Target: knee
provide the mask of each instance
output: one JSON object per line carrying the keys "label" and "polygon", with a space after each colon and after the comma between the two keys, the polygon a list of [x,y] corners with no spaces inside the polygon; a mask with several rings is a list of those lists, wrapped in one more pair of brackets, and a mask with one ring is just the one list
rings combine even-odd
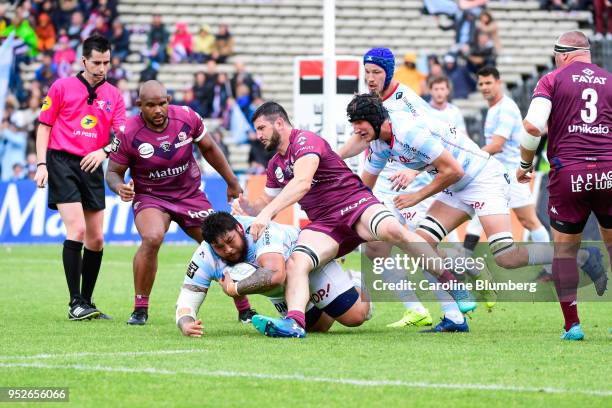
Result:
{"label": "knee", "polygon": [[[358,309],[349,311],[342,317],[338,318],[338,322],[347,327],[357,327],[363,324],[367,319],[367,310],[363,306]],[[368,305],[365,302],[364,305]]]}
{"label": "knee", "polygon": [[99,233],[92,237],[87,237],[86,241],[86,245],[88,249],[90,249],[94,251],[98,251],[102,250],[104,243],[104,239],[103,234]]}
{"label": "knee", "polygon": [[368,258],[374,260],[372,259],[389,256],[388,255],[388,251],[386,251],[381,248],[377,245],[374,245],[368,244],[364,246],[364,253]]}
{"label": "knee", "polygon": [[67,238],[76,241],[83,242],[85,238],[86,229],[84,223],[72,223],[66,225],[67,233]]}
{"label": "knee", "polygon": [[500,267],[506,269],[512,269],[518,267],[519,265],[517,261],[517,257],[511,252],[510,253],[506,253],[501,255],[498,255],[494,257],[496,264]]}
{"label": "knee", "polygon": [[158,250],[162,243],[165,235],[162,231],[148,231],[141,234],[141,238],[142,242],[141,247],[148,250]]}
{"label": "knee", "polygon": [[405,231],[401,225],[397,222],[388,222],[379,234],[379,239],[395,244],[403,242],[405,234]]}

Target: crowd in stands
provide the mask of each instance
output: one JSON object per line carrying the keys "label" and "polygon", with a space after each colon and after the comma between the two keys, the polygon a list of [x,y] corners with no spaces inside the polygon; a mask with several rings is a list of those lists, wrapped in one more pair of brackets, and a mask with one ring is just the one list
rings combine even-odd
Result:
{"label": "crowd in stands", "polygon": [[[83,40],[93,34],[103,35],[113,43],[112,66],[106,79],[119,88],[123,95],[128,115],[137,113],[137,93],[129,81],[137,79],[139,83],[152,79],[157,79],[161,64],[206,64],[206,69],[195,73],[193,84],[186,89],[169,89],[174,94],[174,103],[190,106],[204,118],[213,118],[218,125],[210,133],[228,156],[229,152],[223,140],[229,138],[232,143],[247,143],[251,145],[250,164],[252,173],[260,173],[269,158],[256,139],[250,118],[257,106],[262,103],[260,81],[247,71],[243,63],[231,59],[234,54],[234,39],[227,24],[220,22],[215,33],[209,25],[203,25],[193,34],[185,23],[178,22],[172,31],[164,24],[162,16],[154,14],[150,27],[146,28],[147,39],[145,47],[137,53],[130,45],[130,30],[121,22],[117,8],[117,0],[24,0],[11,4],[0,3],[0,37],[3,41],[11,32],[15,33],[14,62],[10,78],[9,92],[0,129],[0,181],[13,180],[35,175],[35,135],[38,113],[42,100],[55,80],[76,74],[82,51],[81,46]],[[145,62],[138,78],[132,78],[123,65],[127,60]],[[38,66],[31,81],[23,83],[21,68],[27,64],[34,64]],[[232,64],[234,69],[229,75],[218,70],[218,64]]]}

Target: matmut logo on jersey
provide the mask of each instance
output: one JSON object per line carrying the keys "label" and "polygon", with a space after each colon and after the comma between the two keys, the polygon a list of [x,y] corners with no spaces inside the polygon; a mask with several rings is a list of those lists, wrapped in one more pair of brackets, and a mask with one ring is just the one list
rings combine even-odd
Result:
{"label": "matmut logo on jersey", "polygon": [[97,124],[98,120],[95,116],[91,115],[86,115],[81,119],[80,124],[83,129],[90,129],[94,128]]}
{"label": "matmut logo on jersey", "polygon": [[158,179],[176,176],[183,174],[187,170],[189,166],[189,161],[183,165],[175,167],[159,170],[151,171],[149,175],[149,179]]}
{"label": "matmut logo on jersey", "polygon": [[575,74],[572,75],[572,82],[584,83],[595,84],[600,84],[605,85],[607,78],[605,77],[592,76],[595,72],[587,68],[581,72],[585,75]]}

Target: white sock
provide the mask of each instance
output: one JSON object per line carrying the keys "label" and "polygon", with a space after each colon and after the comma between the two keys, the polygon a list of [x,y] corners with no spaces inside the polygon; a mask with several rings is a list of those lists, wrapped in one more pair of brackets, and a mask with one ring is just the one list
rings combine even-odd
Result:
{"label": "white sock", "polygon": [[[407,309],[413,310],[418,312],[422,312],[426,310],[416,295],[414,291],[406,289],[407,290],[398,290],[394,291],[394,293],[398,299],[402,301]],[[407,279],[406,271],[402,269],[385,269],[383,272],[383,280],[386,282],[391,282],[395,283],[399,282],[403,279]]]}
{"label": "white sock", "polygon": [[529,258],[528,261],[528,265],[535,265],[552,264],[554,256],[554,250],[552,246],[534,245],[527,245],[527,249]]}
{"label": "white sock", "polygon": [[[421,302],[417,300],[413,301],[403,302],[405,308],[419,313],[425,313],[427,310]],[[416,294],[415,297],[416,298]]]}
{"label": "white sock", "polygon": [[[441,306],[441,308],[445,315],[449,314],[453,315],[458,314],[462,316],[457,304],[448,292],[443,290],[436,290],[435,294]],[[438,281],[433,275],[428,272],[424,271],[424,275],[430,283],[437,283]],[[452,320],[456,323],[461,323],[463,320],[458,321]]]}
{"label": "white sock", "polygon": [[530,237],[533,242],[550,242],[550,236],[547,229],[542,225],[538,228],[530,231]]}
{"label": "white sock", "polygon": [[460,324],[464,322],[465,318],[461,312],[457,310],[458,311],[445,312],[444,316],[456,324]]}

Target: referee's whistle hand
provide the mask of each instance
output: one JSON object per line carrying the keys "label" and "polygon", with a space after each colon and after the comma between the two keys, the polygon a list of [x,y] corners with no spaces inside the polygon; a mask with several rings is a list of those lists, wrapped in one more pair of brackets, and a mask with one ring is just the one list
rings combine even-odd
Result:
{"label": "referee's whistle hand", "polygon": [[34,179],[38,188],[43,188],[47,185],[48,174],[47,170],[46,165],[41,165],[37,167],[37,170]]}
{"label": "referee's whistle hand", "polygon": [[80,163],[81,169],[86,172],[93,172],[97,170],[97,169],[103,162],[106,158],[106,154],[103,149],[99,149],[90,153],[83,158]]}

